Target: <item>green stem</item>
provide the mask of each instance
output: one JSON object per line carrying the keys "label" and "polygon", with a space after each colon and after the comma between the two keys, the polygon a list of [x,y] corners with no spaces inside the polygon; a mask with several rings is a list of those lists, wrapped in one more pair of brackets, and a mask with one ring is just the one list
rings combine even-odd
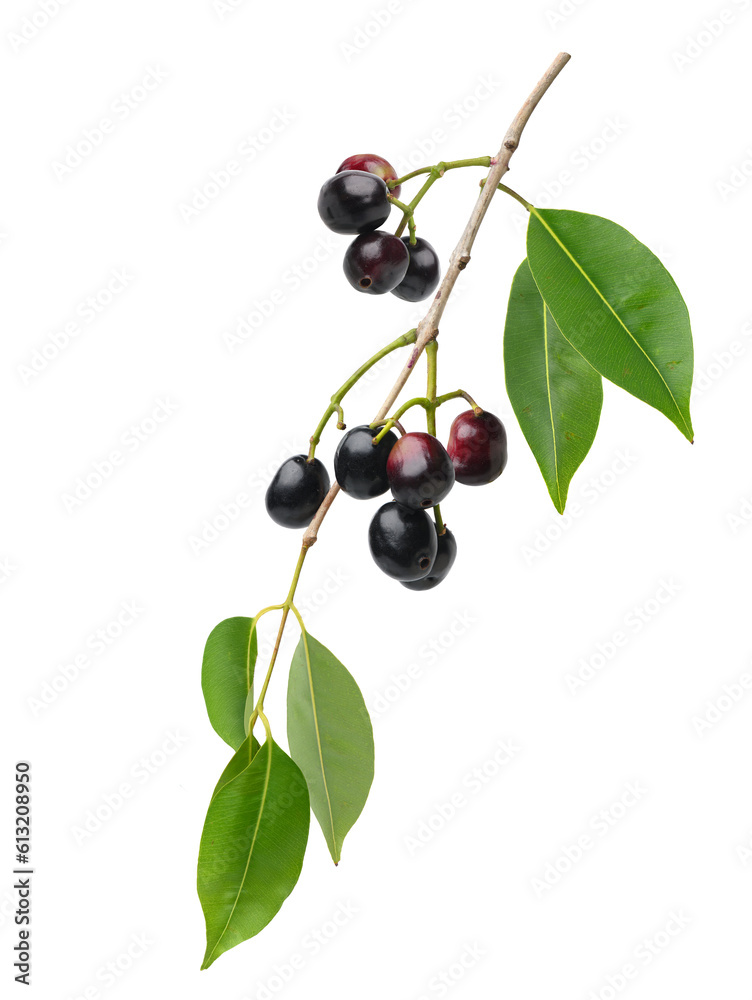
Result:
{"label": "green stem", "polygon": [[446,529],[445,525],[443,521],[440,509],[440,505],[436,504],[433,508],[434,518],[436,525],[438,534],[441,535],[445,534]]}
{"label": "green stem", "polygon": [[396,349],[416,343],[416,329],[412,329],[396,339],[376,353],[355,371],[332,396],[331,400],[314,433],[310,439],[310,446],[308,461],[312,461],[315,455],[316,447],[329,420],[334,413],[338,414],[339,423],[344,424],[344,414],[341,406],[341,402],[345,395],[359,380],[364,374],[380,360]]}
{"label": "green stem", "polygon": [[[393,416],[384,421],[380,431],[373,439],[373,445],[375,446],[379,443],[392,427],[399,423],[400,419],[404,413],[414,406],[419,405],[425,408],[429,406],[429,400],[425,397],[416,397],[407,401],[397,410]],[[380,422],[369,425],[374,429]]]}
{"label": "green stem", "polygon": [[427,367],[427,397],[429,405],[426,409],[427,419],[427,429],[429,434],[436,436],[437,379],[437,364],[438,344],[436,340],[432,340],[426,347]]}
{"label": "green stem", "polygon": [[257,613],[254,619],[254,627],[255,629],[255,624],[258,620],[261,617],[267,613],[276,610],[281,610],[284,606],[283,604],[279,604],[266,607]]}
{"label": "green stem", "polygon": [[534,207],[529,203],[523,197],[510,188],[505,185],[500,183],[497,189],[500,190],[514,198],[529,212]]}
{"label": "green stem", "polygon": [[436,398],[435,402],[436,408],[453,399],[460,398],[465,399],[478,414],[483,413],[482,409],[466,391],[460,389],[442,395]]}
{"label": "green stem", "polygon": [[401,210],[405,214],[410,214],[411,209],[410,205],[406,204],[390,194],[388,197],[389,202]]}
{"label": "green stem", "polygon": [[248,735],[251,737],[256,720],[260,717],[269,736],[269,728],[263,712],[264,701],[280,647],[286,623],[290,610],[294,610],[295,615],[299,618],[298,612],[294,609],[293,600],[308,549],[304,545],[301,550],[288,593],[283,604],[265,609],[261,614],[273,609],[278,608],[282,610],[282,615],[276,639],[265,678],[255,706],[248,723]]}
{"label": "green stem", "polygon": [[302,617],[294,604],[292,604],[291,609],[297,620],[302,633],[307,633]]}
{"label": "green stem", "polygon": [[284,606],[289,609],[291,607],[301,573],[303,564],[308,550],[304,545],[301,549],[300,555],[294,572],[289,591],[284,603]]}
{"label": "green stem", "polygon": [[436,171],[436,168],[432,168],[430,175],[411,202],[409,204],[400,224],[395,232],[395,236],[401,236],[407,223],[410,233],[410,243],[414,244],[416,240],[416,229],[414,221],[414,212],[416,207],[433,184],[442,175]]}
{"label": "green stem", "polygon": [[267,718],[265,714],[260,711],[259,716],[261,720],[265,730],[267,740],[271,740],[271,731],[269,723]]}
{"label": "green stem", "polygon": [[395,180],[386,182],[390,190],[415,177],[426,173],[430,173],[433,169],[441,168],[443,172],[453,169],[469,166],[478,166],[489,167],[491,164],[491,156],[485,156],[481,157],[451,161],[443,161],[436,165],[419,168]]}
{"label": "green stem", "polygon": [[411,408],[415,406],[421,406],[425,409],[429,404],[429,400],[425,397],[415,397],[402,404],[390,419],[389,421],[392,425],[396,424],[405,413]]}
{"label": "green stem", "polygon": [[389,200],[403,211],[403,217],[395,233],[398,237],[403,234],[406,224],[409,228],[411,245],[416,242],[416,229],[414,219],[414,213],[417,206],[433,184],[444,175],[447,170],[469,166],[482,166],[487,167],[491,165],[491,157],[481,157],[469,159],[452,161],[442,161],[432,166],[418,169],[393,182],[388,182],[391,189],[406,180],[419,175],[428,174],[428,178],[410,203],[406,205],[389,196]]}
{"label": "green stem", "polygon": [[466,391],[459,389],[433,398],[433,403],[429,396],[423,397],[415,397],[405,402],[392,416],[385,420],[372,423],[370,428],[382,427],[372,441],[375,447],[392,428],[399,425],[400,418],[411,408],[415,406],[420,406],[426,409],[428,432],[436,436],[435,410],[448,401],[459,398],[465,399],[478,414],[483,413],[482,409]]}
{"label": "green stem", "polygon": [[[389,429],[396,426],[401,436],[405,436],[406,432],[399,419],[391,418],[385,418],[370,425],[371,429],[379,428],[383,428],[385,424],[389,424]],[[378,440],[373,443],[377,444]]]}
{"label": "green stem", "polygon": [[414,206],[420,199],[415,200],[408,205],[398,200],[389,194],[388,201],[403,211],[403,217],[395,233],[396,236],[401,236],[407,223],[410,235],[410,243],[414,244],[416,240],[416,228],[414,220]]}

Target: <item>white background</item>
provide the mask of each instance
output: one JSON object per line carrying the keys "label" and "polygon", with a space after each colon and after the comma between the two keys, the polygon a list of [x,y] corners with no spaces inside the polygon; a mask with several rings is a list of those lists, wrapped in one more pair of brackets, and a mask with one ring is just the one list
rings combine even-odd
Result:
{"label": "white background", "polygon": [[[748,997],[751,694],[721,698],[749,666],[750,430],[749,173],[752,169],[748,66],[752,26],[750,2],[598,0],[502,4],[417,0],[288,4],[71,0],[46,20],[33,0],[7,0],[2,9],[2,399],[2,736],[5,780],[0,885],[3,990],[12,986],[12,763],[26,757],[34,768],[33,994],[44,998],[105,997],[487,997]],[[664,417],[608,384],[599,436],[569,494],[576,517],[558,518],[504,395],[501,337],[509,285],[525,249],[517,203],[497,194],[441,328],[440,391],[463,387],[508,423],[511,457],[503,478],[484,491],[457,487],[443,508],[461,551],[448,581],[430,595],[411,594],[381,575],[370,559],[365,533],[375,506],[339,498],[306,565],[299,592],[309,627],[354,673],[373,713],[378,765],[371,797],[335,871],[315,825],[299,885],[270,927],[199,973],[205,931],[194,882],[197,847],[208,797],[230,753],[208,724],[199,684],[203,641],[218,621],[283,599],[301,537],[270,524],[263,508],[263,489],[282,458],[303,449],[331,393],[363,359],[415,323],[422,312],[392,297],[356,296],[339,265],[347,241],[324,230],[315,208],[319,186],[351,152],[378,151],[401,168],[494,152],[519,105],[560,48],[574,58],[531,119],[508,181],[532,202],[593,212],[622,223],[664,258],[688,301],[696,344],[693,448]],[[420,206],[419,229],[446,260],[473,205],[481,170],[449,174]],[[349,425],[370,420],[399,368],[396,356],[345,406]],[[285,744],[285,669],[296,638],[290,628],[268,701],[273,732]],[[122,459],[82,503],[65,503],[70,493],[116,450]],[[76,166],[56,167],[106,117],[113,126]],[[224,336],[259,307],[268,313],[232,351]],[[231,159],[240,166],[222,191],[210,185]],[[583,835],[591,845],[576,864],[562,856]],[[492,761],[501,741],[519,748],[503,768]],[[241,493],[248,502],[231,524],[220,517]],[[329,465],[338,434],[332,426],[319,451]],[[197,552],[195,542],[219,516],[217,537]],[[592,677],[573,694],[566,679],[588,668]],[[632,806],[619,805],[629,783],[640,789]],[[275,624],[267,616],[260,668]],[[185,211],[208,184],[205,208]],[[438,423],[445,436],[456,405]]]}

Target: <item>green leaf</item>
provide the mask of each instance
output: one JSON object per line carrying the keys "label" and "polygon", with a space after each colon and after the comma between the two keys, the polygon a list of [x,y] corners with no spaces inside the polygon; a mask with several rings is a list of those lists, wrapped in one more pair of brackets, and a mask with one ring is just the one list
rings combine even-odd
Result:
{"label": "green leaf", "polygon": [[223,775],[231,768],[236,772],[215,793],[210,803],[201,839],[198,864],[198,891],[206,922],[207,946],[201,969],[207,969],[221,954],[258,933],[275,915],[296,884],[301,870],[309,831],[310,811],[308,791],[302,774],[294,762],[269,738],[250,760],[248,740],[241,746]]}
{"label": "green leaf", "polygon": [[372,783],[374,771],[374,750],[372,726],[362,694],[350,673],[330,651],[305,631],[293,655],[288,690],[288,739],[291,755],[302,771],[308,784],[313,811],[322,829],[335,865],[339,862],[344,838],[362,811]]}
{"label": "green leaf", "polygon": [[693,348],[688,310],[674,280],[655,255],[621,226],[597,216],[565,210],[532,208],[527,233],[528,260],[534,279],[560,331],[599,373],[667,416],[691,442],[693,437],[689,407],[693,368]]}
{"label": "green leaf", "polygon": [[601,377],[561,334],[542,298],[525,259],[515,274],[510,295],[504,335],[504,359],[506,386],[511,403],[525,437],[535,457],[557,510],[563,514],[571,479],[592,445],[598,427],[603,395]]}
{"label": "green leaf", "polygon": [[252,757],[258,753],[260,745],[254,735],[251,741],[250,756],[246,741],[233,756],[219,778],[212,794],[212,800],[216,795],[226,784],[240,773],[249,764]]}
{"label": "green leaf", "polygon": [[236,751],[246,739],[245,713],[247,700],[253,687],[253,678],[257,649],[257,634],[251,617],[233,617],[220,622],[212,631],[205,646],[202,669],[202,687],[209,717],[212,725],[221,738]]}

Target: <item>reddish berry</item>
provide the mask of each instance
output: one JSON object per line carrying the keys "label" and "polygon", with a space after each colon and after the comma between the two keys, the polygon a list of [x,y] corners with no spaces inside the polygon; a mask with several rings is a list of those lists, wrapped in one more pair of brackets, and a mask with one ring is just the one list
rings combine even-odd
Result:
{"label": "reddish berry", "polygon": [[[385,182],[397,179],[397,173],[390,163],[382,157],[376,154],[356,154],[346,158],[338,168],[337,173],[349,170],[359,170],[371,173],[381,177]],[[398,199],[401,187],[397,186],[390,192]]]}
{"label": "reddish berry", "polygon": [[454,466],[457,481],[466,485],[485,485],[497,479],[503,471],[507,462],[507,438],[504,426],[498,417],[488,412],[477,413],[472,409],[458,415],[451,425],[448,446],[448,451]]}
{"label": "reddish berry", "polygon": [[455,480],[455,471],[451,460],[446,450],[436,437],[424,432],[412,432],[401,437],[391,450],[387,464],[387,473],[393,496],[398,502],[412,508],[428,508],[440,503],[452,488]]}

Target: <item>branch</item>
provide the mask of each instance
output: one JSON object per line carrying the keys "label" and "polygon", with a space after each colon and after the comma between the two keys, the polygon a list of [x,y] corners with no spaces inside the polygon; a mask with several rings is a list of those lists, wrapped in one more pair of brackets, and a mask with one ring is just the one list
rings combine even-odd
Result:
{"label": "branch", "polygon": [[[415,364],[426,347],[438,334],[440,321],[459,274],[470,263],[472,246],[490,203],[504,174],[508,171],[511,157],[518,146],[523,131],[535,108],[571,57],[562,51],[555,59],[518,112],[506,133],[499,151],[493,159],[491,168],[466,227],[451,257],[450,262],[438,291],[428,311],[417,327],[417,339],[411,355],[372,422],[376,423],[386,417],[413,371]],[[308,548],[316,542],[319,528],[339,490],[339,485],[335,482],[303,536],[303,547]]]}
{"label": "branch", "polygon": [[305,532],[302,543],[303,549],[309,548],[316,542],[319,527],[340,490],[339,484],[335,481],[329,490],[308,527]]}

